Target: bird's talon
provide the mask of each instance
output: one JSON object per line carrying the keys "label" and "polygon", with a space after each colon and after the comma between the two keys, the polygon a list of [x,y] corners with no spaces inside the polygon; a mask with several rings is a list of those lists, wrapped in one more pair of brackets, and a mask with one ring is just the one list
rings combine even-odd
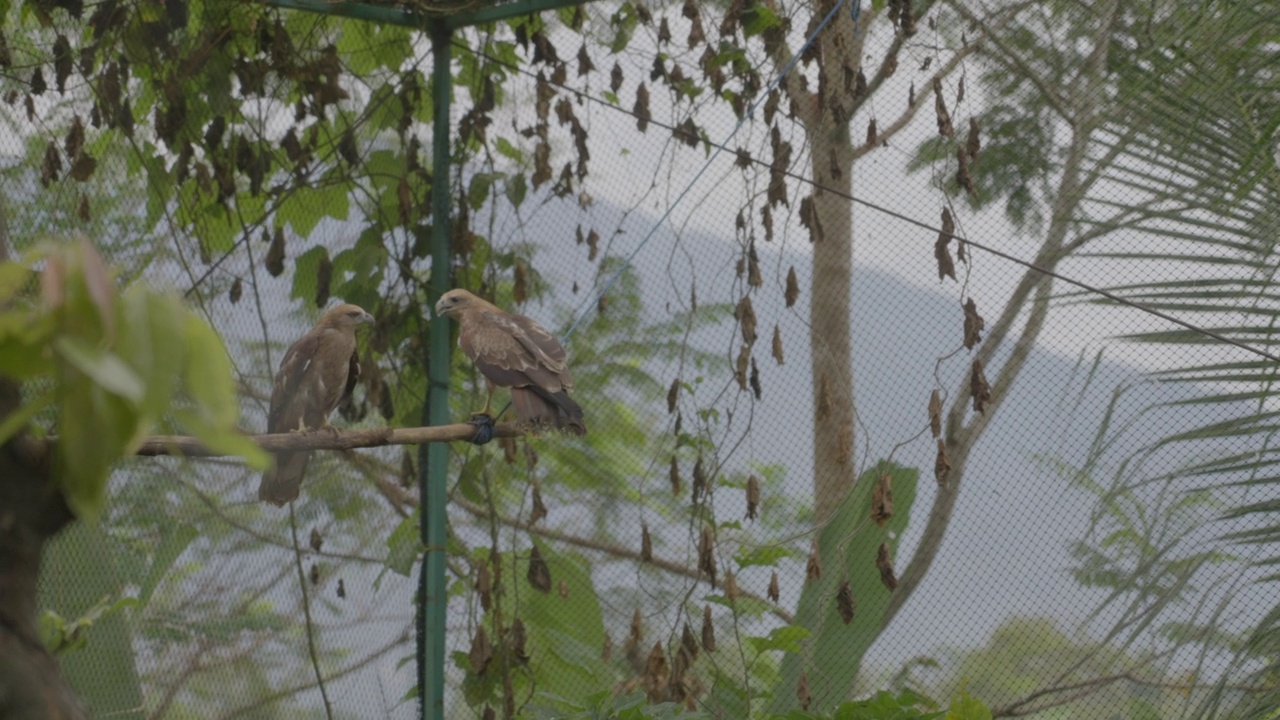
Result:
{"label": "bird's talon", "polygon": [[476,432],[471,442],[476,445],[482,445],[487,443],[493,438],[495,429],[494,419],[490,415],[482,413],[476,413],[466,422],[476,427]]}

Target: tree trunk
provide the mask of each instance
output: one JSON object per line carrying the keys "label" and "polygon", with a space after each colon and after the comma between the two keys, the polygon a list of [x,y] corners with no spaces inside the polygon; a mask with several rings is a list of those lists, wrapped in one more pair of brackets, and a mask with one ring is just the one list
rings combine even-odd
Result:
{"label": "tree trunk", "polygon": [[[36,594],[41,555],[46,542],[73,518],[60,493],[52,485],[47,456],[21,434],[0,447],[0,718],[7,720],[56,720],[88,717],[84,707],[59,672],[56,661],[44,648],[37,629]],[[17,385],[0,377],[0,420],[18,407],[20,400]]]}
{"label": "tree trunk", "polygon": [[857,101],[843,83],[829,79],[828,72],[838,76],[848,67],[857,72],[861,43],[851,20],[843,13],[833,20],[830,30],[819,37],[825,68],[819,80],[819,93],[810,97],[811,108],[800,116],[811,144],[811,176],[817,186],[812,196],[810,235],[813,245],[811,291],[809,306],[811,367],[814,409],[813,415],[814,503],[816,524],[821,527],[852,487],[856,477],[854,459],[854,388],[851,336],[852,254],[852,167],[855,156],[847,125]]}

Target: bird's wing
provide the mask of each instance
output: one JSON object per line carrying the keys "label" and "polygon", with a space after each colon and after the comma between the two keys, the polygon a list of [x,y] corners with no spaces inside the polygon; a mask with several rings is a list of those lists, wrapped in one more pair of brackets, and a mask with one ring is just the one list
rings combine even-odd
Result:
{"label": "bird's wing", "polygon": [[268,432],[273,433],[290,431],[297,428],[299,413],[295,401],[319,344],[319,333],[313,330],[302,337],[289,348],[282,361],[275,377],[268,419]]}

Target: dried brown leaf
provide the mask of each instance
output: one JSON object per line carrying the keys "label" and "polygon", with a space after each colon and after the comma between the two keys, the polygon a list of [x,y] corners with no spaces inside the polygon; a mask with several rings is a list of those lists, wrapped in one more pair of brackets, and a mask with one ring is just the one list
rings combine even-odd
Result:
{"label": "dried brown leaf", "polygon": [[345,599],[347,594],[345,588],[345,583],[343,578],[339,578],[336,589],[336,594],[339,599]]}
{"label": "dried brown leaf", "polygon": [[778,602],[780,597],[780,591],[778,575],[776,569],[771,573],[771,577],[767,591],[767,598],[774,603]]}
{"label": "dried brown leaf", "polygon": [[743,345],[740,350],[735,367],[735,377],[740,387],[740,389],[744,391],[748,389],[748,373],[750,357],[750,349],[748,345]]}
{"label": "dried brown leaf", "polygon": [[757,325],[757,321],[750,295],[744,295],[738,304],[735,310],[735,319],[739,322],[743,342],[749,345],[753,345],[757,336],[756,331]]}
{"label": "dried brown leaf", "polygon": [[847,625],[851,623],[854,617],[856,608],[856,603],[851,590],[849,580],[846,579],[839,588],[837,596],[837,610],[844,624]]}
{"label": "dried brown leaf", "polygon": [[969,128],[966,141],[965,150],[973,164],[977,163],[981,151],[980,128],[978,120],[971,116],[969,119]]}
{"label": "dried brown leaf", "polygon": [[877,126],[875,118],[871,118],[868,123],[866,135],[866,145],[869,147],[874,146],[877,141]]}
{"label": "dried brown leaf", "polygon": [[747,518],[753,520],[758,517],[758,513],[760,501],[760,494],[759,479],[755,474],[751,474],[747,480],[746,491],[746,502],[747,506],[746,515]]}
{"label": "dried brown leaf", "polygon": [[264,266],[273,277],[278,277],[284,272],[285,248],[285,242],[283,228],[277,228],[274,234],[264,262]]}
{"label": "dried brown leaf", "polygon": [[649,105],[649,95],[646,84],[642,82],[638,87],[636,93],[636,99],[633,108],[633,112],[637,119],[637,129],[641,132],[645,132],[651,116]]}
{"label": "dried brown leaf", "polygon": [[823,226],[816,210],[814,196],[810,195],[801,200],[799,211],[799,218],[802,226],[809,230],[809,234],[811,242],[816,244],[822,242],[824,238]]}
{"label": "dried brown leaf", "polygon": [[310,533],[309,540],[309,547],[315,552],[319,553],[323,545],[323,538],[318,529],[313,527]]}
{"label": "dried brown leaf", "polygon": [[802,672],[797,682],[796,697],[802,709],[807,710],[812,701],[807,672]]}
{"label": "dried brown leaf", "polygon": [[932,437],[939,438],[941,434],[941,421],[942,403],[939,389],[934,389],[931,393],[929,401],[928,410],[930,428]]}
{"label": "dried brown leaf", "polygon": [[696,639],[687,620],[683,625],[680,650],[682,654],[686,655],[690,661],[696,660],[700,650],[697,638]]}
{"label": "dried brown leaf", "polygon": [[871,504],[871,518],[878,526],[883,527],[886,522],[892,518],[894,510],[892,488],[892,479],[890,474],[886,472],[880,476],[875,487],[873,488]]}
{"label": "dried brown leaf", "polygon": [[957,147],[956,155],[957,160],[956,183],[965,190],[969,196],[976,199],[978,195],[972,176],[969,169],[969,163],[967,151],[964,147]]}
{"label": "dried brown leaf", "polygon": [[786,284],[784,296],[787,308],[793,307],[798,298],[800,291],[796,272],[794,266],[791,266],[788,271],[786,279]]}
{"label": "dried brown leaf", "polygon": [[751,362],[749,380],[749,384],[756,400],[762,399],[762,387],[758,367],[753,355]]}
{"label": "dried brown leaf", "polygon": [[690,22],[690,31],[687,40],[687,44],[690,49],[694,48],[705,41],[705,33],[702,21],[700,15],[695,15]]}
{"label": "dried brown leaf", "polygon": [[970,382],[970,390],[973,400],[973,410],[984,414],[991,401],[991,390],[985,375],[984,369],[980,360],[975,359],[972,366]]}
{"label": "dried brown leaf", "polygon": [[701,643],[703,648],[708,652],[715,652],[716,648],[716,643],[711,609],[709,605],[704,605],[703,619],[701,629]]}
{"label": "dried brown leaf", "polygon": [[703,524],[700,534],[698,550],[698,563],[699,571],[707,576],[712,587],[716,587],[716,567],[712,532],[709,526]]}
{"label": "dried brown leaf", "polygon": [[677,496],[680,494],[682,485],[678,462],[676,456],[672,455],[670,464],[669,477],[672,489],[673,495]]}
{"label": "dried brown leaf", "polygon": [[945,487],[947,483],[951,465],[945,442],[941,437],[936,440],[937,448],[935,462],[935,478],[939,487]]}
{"label": "dried brown leaf", "polygon": [[939,280],[941,280],[947,277],[956,280],[955,266],[948,245],[950,237],[940,234],[939,238],[935,243],[935,258],[937,263]]}
{"label": "dried brown leaf", "polygon": [[894,569],[893,562],[887,542],[883,542],[879,547],[876,560],[876,566],[879,571],[882,583],[891,592],[895,590],[898,584]]}
{"label": "dried brown leaf", "polygon": [[772,342],[772,353],[778,365],[784,365],[784,350],[779,326],[775,325]]}
{"label": "dried brown leaf", "polygon": [[530,659],[526,649],[527,639],[527,634],[525,626],[521,619],[517,617],[514,621],[509,632],[509,645],[512,657],[519,663],[524,664]]}
{"label": "dried brown leaf", "polygon": [[692,502],[696,504],[705,492],[707,488],[707,483],[708,479],[704,467],[702,454],[698,454],[693,471]]}
{"label": "dried brown leaf", "polygon": [[313,563],[310,568],[309,579],[312,586],[318,585],[321,579],[320,572],[318,565]]}
{"label": "dried brown leaf", "polygon": [[933,87],[935,98],[935,109],[938,131],[941,136],[946,137],[954,137],[954,128],[943,97],[943,92],[940,78],[935,77],[933,80]]}
{"label": "dried brown leaf", "polygon": [[542,497],[539,484],[535,482],[532,488],[532,497],[529,524],[533,525],[547,516],[548,512]]}
{"label": "dried brown leaf", "polygon": [[535,543],[531,548],[527,578],[531,586],[544,593],[549,593],[551,588],[551,574],[547,564],[540,554],[538,547]]}
{"label": "dried brown leaf", "polygon": [[644,562],[652,562],[653,558],[653,554],[652,541],[649,529],[647,523],[642,523],[642,532],[640,558]]}
{"label": "dried brown leaf", "polygon": [[328,304],[333,272],[333,265],[328,253],[327,249],[322,249],[321,255],[317,264],[316,275],[316,283],[315,304],[317,308],[323,308]]}
{"label": "dried brown leaf", "polygon": [[806,567],[806,582],[812,582],[813,580],[820,579],[822,575],[822,568],[818,543],[816,539],[813,542],[810,555],[808,557]]}
{"label": "dried brown leaf", "polygon": [[487,612],[492,608],[492,579],[488,560],[487,559],[478,565],[474,587],[478,595],[482,609]]}
{"label": "dried brown leaf", "polygon": [[975,301],[970,297],[964,305],[964,346],[970,350],[982,340],[981,334],[985,329],[985,319],[977,313]]}
{"label": "dried brown leaf", "polygon": [[664,15],[660,22],[657,38],[658,44],[669,44],[672,38],[668,18]]}
{"label": "dried brown leaf", "polygon": [[513,289],[513,299],[518,304],[523,304],[527,301],[528,295],[528,273],[524,262],[518,260],[515,264],[514,268]]}
{"label": "dried brown leaf", "polygon": [[483,675],[489,663],[493,657],[493,651],[483,624],[478,624],[473,635],[468,656],[471,672],[476,675]]}

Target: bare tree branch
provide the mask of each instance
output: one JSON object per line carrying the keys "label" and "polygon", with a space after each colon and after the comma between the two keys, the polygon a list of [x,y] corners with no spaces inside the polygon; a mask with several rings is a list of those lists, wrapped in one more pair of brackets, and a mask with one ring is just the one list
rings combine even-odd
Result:
{"label": "bare tree branch", "polygon": [[[477,427],[463,422],[449,425],[407,428],[380,428],[349,430],[334,429],[296,433],[265,434],[248,436],[261,448],[268,451],[293,450],[340,450],[397,445],[413,445],[436,442],[472,441],[476,435]],[[197,438],[189,436],[153,436],[145,439],[135,454],[141,456],[178,455],[188,457],[220,457],[229,454],[208,448]],[[494,428],[494,438],[523,436],[513,423],[499,423]],[[49,443],[57,442],[54,437]]]}

